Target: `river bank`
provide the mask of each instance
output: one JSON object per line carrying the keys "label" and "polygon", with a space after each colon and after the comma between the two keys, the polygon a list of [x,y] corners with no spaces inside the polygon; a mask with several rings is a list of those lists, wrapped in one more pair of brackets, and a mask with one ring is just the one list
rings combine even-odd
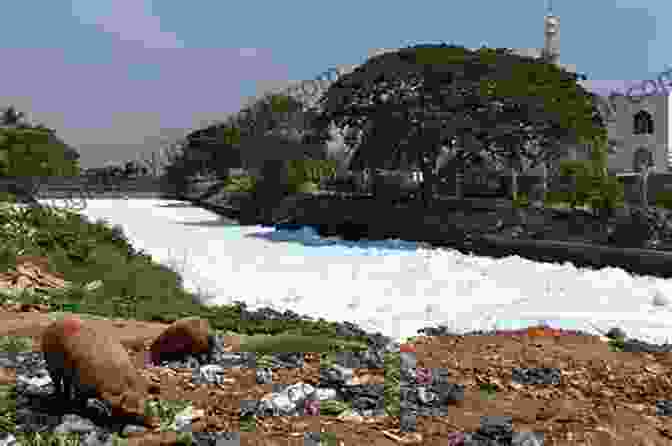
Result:
{"label": "river bank", "polygon": [[[335,430],[339,439],[357,438],[359,442],[377,440],[396,445],[410,438],[420,444],[446,444],[446,432],[478,432],[479,426],[469,417],[498,413],[520,417],[520,405],[510,408],[510,401],[547,400],[543,414],[562,412],[578,420],[572,431],[592,435],[599,413],[587,418],[583,406],[604,401],[603,393],[589,393],[595,379],[573,379],[562,394],[585,396],[568,400],[562,408],[553,406],[558,397],[539,385],[553,386],[561,371],[578,376],[599,376],[602,365],[580,359],[608,355],[608,346],[585,342],[617,325],[635,339],[669,338],[671,329],[665,297],[671,295],[667,282],[648,277],[629,276],[621,270],[580,270],[567,265],[538,264],[518,258],[496,259],[466,256],[449,249],[429,249],[396,240],[351,242],[317,236],[306,231],[278,231],[260,226],[243,227],[224,222],[216,215],[183,202],[135,200],[91,200],[82,213],[90,220],[104,219],[121,228],[134,248],[145,251],[155,261],[169,265],[182,250],[191,263],[182,265],[183,286],[204,291],[199,297],[211,296],[206,306],[183,306],[187,314],[207,317],[214,329],[248,328],[266,321],[277,330],[283,324],[299,326],[292,314],[342,321],[333,336],[341,336],[356,326],[386,334],[419,334],[417,329],[444,326],[424,333],[429,339],[418,338],[424,353],[413,357],[408,367],[385,363],[385,384],[369,382],[353,389],[353,407],[365,401],[387,401],[385,389],[395,388],[408,417],[362,417],[359,421],[321,415],[320,422],[347,428]],[[139,311],[122,319],[166,320],[177,311],[164,289],[157,288],[164,277],[141,275],[92,255],[109,263],[88,276],[112,285],[124,276],[125,294],[143,296],[155,293],[153,313],[140,301],[130,302]],[[516,348],[535,349],[536,356],[508,365],[480,350],[460,350],[466,333],[485,328],[526,328],[543,319],[552,327],[572,329],[586,327],[586,335],[548,340],[533,330],[521,336],[495,336],[496,332],[482,331],[484,346],[501,345],[501,352]],[[654,400],[663,400],[666,388],[658,386],[656,392],[638,393],[639,408],[619,406],[619,413],[637,420],[638,429],[623,428],[620,418],[611,427],[621,435],[652,434],[661,420],[655,418]],[[622,383],[636,376],[629,369],[617,367],[624,359],[613,355],[611,381],[599,382],[613,391],[608,400],[631,401],[633,396]],[[290,417],[261,418],[259,434],[287,436],[297,419]],[[442,361],[458,350],[467,361],[490,358],[476,374]],[[334,382],[332,377],[308,378],[308,371],[319,363],[307,361],[303,372],[288,371],[292,384]],[[517,431],[540,431],[554,439],[559,426],[544,419],[538,426],[534,423],[513,427]],[[115,303],[112,289],[98,301],[82,301],[81,312],[100,312],[105,302]],[[431,427],[425,419],[435,408],[430,395],[457,417],[435,416]],[[542,358],[555,360],[558,368],[541,372],[529,366]],[[213,415],[213,426],[238,422],[233,412]],[[412,381],[417,375],[438,377],[436,382],[423,383],[421,395]],[[447,387],[441,379],[445,369],[464,379]],[[250,310],[223,310],[234,297],[248,305]],[[666,363],[656,350],[647,367],[658,370]],[[242,371],[226,389],[246,389]],[[509,383],[512,365],[521,369],[519,382]],[[486,391],[478,384],[484,382],[501,382],[502,386]],[[17,234],[34,235],[28,227],[13,226]],[[638,373],[638,379],[657,379],[655,373]],[[186,381],[176,387],[193,390],[194,383]],[[625,345],[641,349],[647,346],[633,342]],[[409,389],[400,396],[399,387],[408,383]],[[62,222],[51,229],[54,238]],[[319,322],[305,323],[306,331]],[[386,380],[396,369],[398,378]],[[104,306],[108,315],[114,305]],[[212,400],[204,408],[217,406]],[[462,405],[450,405],[461,398]],[[540,408],[529,407],[536,414]]]}
{"label": "river bank", "polygon": [[[536,320],[575,319],[582,321],[564,328],[593,330],[587,322],[599,318],[602,309],[599,305],[584,315],[568,313],[538,305],[531,312],[511,303],[534,302],[539,295],[563,293],[580,296],[596,293],[623,302],[658,302],[651,307],[655,314],[670,293],[667,281],[646,275],[632,275],[618,268],[587,269],[560,263],[534,262],[512,255],[501,258],[479,257],[450,248],[436,249],[419,243],[394,239],[350,241],[337,237],[323,237],[311,231],[279,231],[259,225],[239,226],[235,221],[183,202],[140,200],[91,200],[88,208],[82,211],[90,220],[106,220],[123,230],[136,251],[148,253],[154,261],[182,271],[180,282],[193,296],[174,298],[176,303],[186,299],[200,303],[230,305],[236,300],[244,301],[253,307],[274,304],[278,308],[338,321],[348,321],[359,324],[367,330],[382,331],[396,339],[416,335],[417,329],[439,323],[448,323],[458,330],[489,328],[498,320],[492,313],[506,313],[508,319],[520,325]],[[341,295],[335,300],[345,303],[343,308],[329,309],[307,297],[324,294],[324,280],[339,282]],[[59,260],[57,267],[86,283],[98,279],[109,267],[97,267],[90,271],[74,270]],[[384,304],[396,296],[406,302],[408,296],[415,296],[414,305],[393,311]],[[441,296],[466,294],[465,308],[461,310],[452,302],[446,302]],[[536,276],[534,282],[522,283],[515,279],[520,273]],[[660,334],[667,338],[666,322],[661,312]],[[162,283],[161,279],[138,282],[135,286]],[[152,296],[152,291],[138,288],[133,293]],[[30,234],[30,230],[17,226],[17,234]],[[112,269],[125,275],[124,266]],[[491,296],[497,296],[503,305],[493,302]],[[618,326],[620,317],[615,315],[611,320]],[[379,278],[373,281],[365,280],[371,274]],[[69,232],[68,228],[59,223],[59,230]],[[424,283],[423,289],[407,286]],[[110,297],[114,297],[115,289],[109,289]],[[641,313],[636,305],[630,311]],[[602,325],[601,329],[606,332],[611,327]],[[158,305],[154,312],[161,314]],[[639,335],[650,336],[640,330]]]}
{"label": "river bank", "polygon": [[578,267],[598,268],[615,267],[624,269],[631,273],[666,278],[672,277],[672,214],[668,209],[627,207],[616,209],[608,219],[601,219],[589,208],[570,209],[560,204],[546,207],[535,205],[515,209],[508,200],[446,197],[436,197],[430,209],[415,201],[390,203],[364,194],[345,195],[332,193],[297,194],[286,198],[261,218],[241,211],[249,198],[244,194],[218,193],[205,200],[198,199],[196,194],[187,198],[194,204],[247,226],[257,224],[285,229],[313,228],[321,237],[339,237],[349,241],[398,239],[428,244],[437,247],[456,249],[463,253],[502,258],[512,255],[518,255],[534,261],[565,263],[570,262]]}

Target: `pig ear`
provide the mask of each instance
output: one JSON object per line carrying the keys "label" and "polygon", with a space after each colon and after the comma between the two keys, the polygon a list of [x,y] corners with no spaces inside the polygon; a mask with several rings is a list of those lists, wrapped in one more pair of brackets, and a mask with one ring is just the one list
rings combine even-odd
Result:
{"label": "pig ear", "polygon": [[64,334],[70,336],[79,334],[81,327],[81,320],[77,318],[67,318],[63,320],[63,328]]}
{"label": "pig ear", "polygon": [[143,359],[144,366],[147,368],[155,367],[157,365],[156,362],[156,355],[149,351],[144,351],[143,354],[144,358]]}

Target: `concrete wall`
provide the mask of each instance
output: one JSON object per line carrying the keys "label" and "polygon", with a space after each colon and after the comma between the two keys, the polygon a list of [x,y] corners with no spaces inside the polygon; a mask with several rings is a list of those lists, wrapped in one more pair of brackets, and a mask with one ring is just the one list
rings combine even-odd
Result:
{"label": "concrete wall", "polygon": [[[93,194],[99,193],[116,192],[126,193],[130,194],[135,193],[159,193],[161,190],[159,179],[152,177],[143,177],[125,180],[116,179],[107,184],[96,181],[90,178],[78,177],[73,178],[53,177],[47,178],[36,178],[32,180],[34,184],[39,185],[38,195],[46,197],[54,195],[57,196],[71,192],[76,193],[84,189]],[[0,184],[12,183],[14,180],[11,178],[0,178]],[[21,179],[23,185],[30,181],[27,179]]]}
{"label": "concrete wall", "polygon": [[[622,147],[615,147],[615,153],[609,156],[608,162],[611,169],[617,171],[633,171],[633,158],[636,150],[641,147],[651,151],[654,163],[654,169],[658,172],[668,172],[669,113],[669,96],[657,95],[653,96],[643,97],[639,103],[633,101],[626,97],[615,96],[612,102],[615,109],[615,122],[608,126],[609,137],[622,142]],[[654,134],[634,134],[634,115],[641,110],[650,113],[653,118]]]}

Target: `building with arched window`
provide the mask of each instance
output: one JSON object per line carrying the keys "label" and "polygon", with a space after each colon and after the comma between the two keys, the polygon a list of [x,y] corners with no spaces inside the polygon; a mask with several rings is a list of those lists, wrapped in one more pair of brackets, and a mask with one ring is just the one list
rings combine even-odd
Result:
{"label": "building with arched window", "polygon": [[[672,146],[670,142],[670,130],[672,126],[671,103],[670,94],[667,89],[671,73],[665,72],[656,79],[637,81],[602,81],[596,80],[578,81],[581,85],[589,91],[598,95],[598,107],[606,123],[609,142],[608,161],[608,170],[612,173],[624,173],[635,172],[646,165],[656,172],[668,172],[672,166]],[[548,58],[569,70],[576,72],[573,67],[559,63],[559,17],[549,14],[544,19],[545,43],[543,50],[517,50],[522,54]],[[587,159],[590,155],[590,146],[572,147],[569,152],[571,159]],[[543,169],[539,168],[529,172],[535,176]]]}
{"label": "building with arched window", "polygon": [[[658,172],[665,172],[669,170],[670,150],[669,140],[670,128],[670,98],[668,94],[654,94],[647,96],[631,97],[611,93],[611,97],[603,96],[605,104],[603,115],[606,115],[610,142],[608,163],[609,169],[615,172],[635,172],[645,165]],[[628,89],[634,88],[630,85]]]}

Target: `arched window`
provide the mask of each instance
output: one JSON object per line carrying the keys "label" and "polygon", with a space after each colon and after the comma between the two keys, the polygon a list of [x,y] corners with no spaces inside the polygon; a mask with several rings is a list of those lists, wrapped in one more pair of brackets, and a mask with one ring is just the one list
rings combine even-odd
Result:
{"label": "arched window", "polygon": [[641,147],[635,151],[633,158],[633,170],[636,172],[640,172],[645,166],[652,167],[654,166],[653,158],[651,152],[645,148]]}
{"label": "arched window", "polygon": [[634,134],[653,134],[653,120],[651,116],[648,112],[642,110],[634,115]]}

